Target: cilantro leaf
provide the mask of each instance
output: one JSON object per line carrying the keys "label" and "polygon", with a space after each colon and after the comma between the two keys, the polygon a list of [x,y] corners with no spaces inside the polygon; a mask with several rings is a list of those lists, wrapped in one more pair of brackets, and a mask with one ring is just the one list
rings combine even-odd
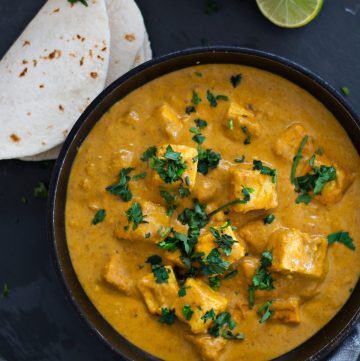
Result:
{"label": "cilantro leaf", "polygon": [[179,193],[181,198],[187,197],[190,196],[191,193],[190,193],[189,189],[184,187],[183,184],[181,184],[178,190],[178,194]]}
{"label": "cilantro leaf", "polygon": [[198,149],[198,157],[197,155],[198,163],[198,172],[199,172],[204,175],[208,174],[209,169],[216,169],[219,163],[222,158],[220,154],[215,152],[211,149],[208,149],[204,151],[200,146]]}
{"label": "cilantro leaf", "polygon": [[136,230],[140,224],[142,224],[149,223],[143,219],[147,216],[143,215],[141,205],[137,202],[135,201],[131,206],[125,213],[127,216],[129,224],[125,227],[125,229],[129,229],[130,224],[133,223],[132,230]]}
{"label": "cilantro leaf", "polygon": [[156,156],[157,152],[157,147],[155,146],[151,146],[143,153],[140,159],[143,161],[146,161],[150,159],[155,156]]}
{"label": "cilantro leaf", "polygon": [[195,90],[193,90],[192,95],[192,103],[195,105],[197,105],[201,103],[202,101],[202,100],[198,94]]}
{"label": "cilantro leaf", "polygon": [[269,309],[272,303],[272,301],[266,301],[263,305],[259,307],[257,311],[256,311],[258,315],[261,315],[261,319],[259,321],[260,323],[264,323],[265,322],[273,315],[274,311]]}
{"label": "cilantro leaf", "polygon": [[309,136],[307,135],[305,135],[300,144],[297,152],[293,159],[291,170],[290,179],[293,185],[295,180],[297,167],[299,163],[299,162],[302,158],[302,153],[305,146],[308,140]]}
{"label": "cilantro leaf", "polygon": [[355,246],[352,238],[350,237],[349,232],[342,231],[338,231],[338,232],[328,235],[327,238],[329,244],[333,244],[336,242],[342,243],[343,244],[347,247],[352,250],[355,250],[356,247]]}
{"label": "cilantro leaf", "polygon": [[236,269],[233,270],[224,275],[223,279],[226,280],[232,279],[232,278],[236,277],[237,273],[238,275],[238,270]]}
{"label": "cilantro leaf", "polygon": [[210,90],[207,90],[207,99],[211,107],[216,107],[218,105],[218,101],[220,100],[224,101],[228,101],[229,99],[229,97],[225,95],[219,95],[215,96]]}
{"label": "cilantro leaf", "polygon": [[271,214],[267,215],[264,219],[264,224],[270,224],[274,221],[275,217],[275,215]]}
{"label": "cilantro leaf", "polygon": [[253,169],[255,170],[259,170],[260,172],[260,174],[268,175],[272,177],[272,182],[275,183],[277,182],[277,170],[263,165],[262,161],[260,160],[253,160]]}
{"label": "cilantro leaf", "polygon": [[235,88],[239,86],[242,78],[242,74],[239,74],[231,76],[230,81],[233,87]]}
{"label": "cilantro leaf", "polygon": [[189,304],[188,306],[187,304],[183,306],[182,312],[186,320],[190,321],[194,312],[191,308]]}
{"label": "cilantro leaf", "polygon": [[244,145],[248,145],[251,144],[251,135],[248,130],[246,126],[242,126],[241,129],[243,133],[244,133],[246,137],[243,143]]}
{"label": "cilantro leaf", "polygon": [[192,286],[188,286],[182,285],[184,286],[181,286],[178,292],[178,297],[182,297],[186,296],[187,291],[185,290],[187,289],[191,287]]}
{"label": "cilantro leaf", "polygon": [[225,312],[218,314],[213,324],[208,330],[208,332],[211,336],[216,337],[223,336],[223,332],[225,332],[227,327],[231,330],[233,330],[236,326],[236,322],[231,318],[231,314],[228,312]]}
{"label": "cilantro leaf", "polygon": [[168,216],[171,216],[174,212],[174,211],[178,206],[177,201],[177,197],[171,193],[167,191],[163,190],[160,191],[160,196],[166,201],[167,205],[167,210],[166,212]]}
{"label": "cilantro leaf", "polygon": [[205,140],[206,139],[205,136],[201,135],[203,134],[197,133],[199,134],[195,134],[192,138],[192,140],[199,144],[202,144]]}
{"label": "cilantro leaf", "polygon": [[40,199],[46,199],[48,196],[48,192],[49,192],[48,188],[45,184],[44,182],[39,182],[34,186],[33,191],[34,197]]}
{"label": "cilantro leaf", "polygon": [[160,323],[170,325],[174,324],[174,323],[176,319],[175,309],[169,310],[168,308],[164,307],[160,310],[162,314],[160,319],[159,320]]}
{"label": "cilantro leaf", "polygon": [[187,106],[185,110],[185,113],[189,115],[192,113],[195,113],[196,112],[196,108],[193,106]]}
{"label": "cilantro leaf", "polygon": [[209,277],[209,286],[215,291],[219,291],[221,283],[221,280],[219,276],[217,275]]}
{"label": "cilantro leaf", "polygon": [[141,172],[143,173],[140,173],[132,177],[132,180],[137,181],[145,178],[147,174],[146,172]]}
{"label": "cilantro leaf", "polygon": [[230,262],[223,260],[218,250],[217,249],[213,249],[207,256],[203,261],[204,263],[201,268],[201,271],[203,275],[208,276],[222,274],[229,268],[230,264]]}
{"label": "cilantro leaf", "polygon": [[233,239],[230,235],[227,234],[222,230],[219,231],[213,227],[210,227],[210,231],[214,237],[215,239],[215,243],[217,243],[218,247],[219,248],[223,250],[225,256],[229,256],[231,255],[232,247],[237,241]]}
{"label": "cilantro leaf", "polygon": [[145,262],[150,264],[150,265],[156,281],[156,283],[160,284],[164,283],[168,283],[169,275],[170,271],[166,269],[162,264],[161,266],[162,260],[161,256],[156,255],[154,255],[149,257]]}
{"label": "cilantro leaf", "polygon": [[92,224],[95,225],[101,222],[105,219],[106,215],[106,211],[105,209],[101,209],[97,211],[92,221]]}
{"label": "cilantro leaf", "polygon": [[129,189],[129,182],[131,178],[129,175],[133,170],[135,168],[124,168],[120,171],[119,175],[119,179],[118,183],[112,185],[107,187],[106,190],[110,193],[114,195],[119,196],[123,201],[127,202],[131,200],[132,198],[132,193]]}
{"label": "cilantro leaf", "polygon": [[205,313],[201,318],[204,322],[205,323],[209,320],[213,320],[214,322],[215,318],[215,313],[214,309],[212,309],[210,310],[205,312]]}
{"label": "cilantro leaf", "polygon": [[173,183],[181,179],[182,174],[183,174],[187,167],[181,156],[181,152],[175,152],[169,144],[166,149],[166,152],[163,158],[153,157],[150,163],[150,167],[156,171],[159,175],[162,180],[167,183]]}
{"label": "cilantro leaf", "polygon": [[195,123],[200,130],[206,128],[208,124],[206,121],[199,118],[198,118],[194,120]]}

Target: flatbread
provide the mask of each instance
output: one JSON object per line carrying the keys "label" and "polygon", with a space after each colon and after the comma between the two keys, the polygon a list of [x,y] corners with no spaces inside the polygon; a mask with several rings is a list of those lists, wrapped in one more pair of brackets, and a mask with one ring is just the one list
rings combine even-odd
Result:
{"label": "flatbread", "polygon": [[143,47],[146,31],[142,15],[134,0],[106,0],[109,17],[109,21],[111,37],[110,64],[106,82],[106,86],[110,84],[133,67],[134,60],[139,50]]}
{"label": "flatbread", "polygon": [[0,159],[6,159],[33,155],[50,149],[63,142],[74,123],[93,98],[101,92],[104,86],[108,69],[110,36],[105,0],[91,0],[86,8],[80,3],[72,4],[64,0],[49,0],[30,23],[0,62]]}

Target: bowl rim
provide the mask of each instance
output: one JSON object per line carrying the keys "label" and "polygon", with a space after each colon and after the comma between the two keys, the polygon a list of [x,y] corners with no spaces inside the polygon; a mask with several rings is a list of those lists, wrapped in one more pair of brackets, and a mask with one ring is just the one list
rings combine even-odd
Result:
{"label": "bowl rim", "polygon": [[[87,317],[77,301],[72,295],[72,289],[68,284],[62,269],[61,256],[58,252],[55,228],[55,210],[57,189],[59,185],[58,181],[66,161],[66,157],[73,140],[97,105],[101,103],[118,87],[136,75],[147,69],[172,59],[195,55],[214,53],[236,53],[246,55],[252,55],[272,61],[288,68],[293,72],[301,73],[325,90],[347,111],[360,132],[360,118],[346,99],[330,83],[320,76],[303,66],[282,56],[266,51],[236,46],[206,46],[202,47],[195,47],[177,51],[164,55],[156,57],[132,69],[120,77],[107,87],[97,96],[80,116],[72,128],[63,145],[52,171],[47,206],[46,229],[53,266],[68,299],[81,319],[94,334],[110,349],[116,354],[126,360],[132,360],[125,355],[106,338]],[[357,309],[352,315],[345,326],[318,351],[306,360],[310,361],[321,360],[338,346],[351,332],[360,318],[360,303]],[[129,341],[123,336],[119,334],[122,339],[138,352],[142,353],[148,360],[160,361],[160,359],[148,353]],[[280,361],[285,356],[290,354],[310,339],[306,339],[303,343],[284,354],[274,359]],[[310,338],[311,339],[330,323],[336,315],[336,313],[327,323]],[[345,308],[350,296],[340,310]],[[359,279],[355,288],[359,288],[360,284]],[[174,71],[185,68],[188,66],[172,70]],[[108,323],[103,316],[99,313],[104,320]],[[144,84],[149,83],[145,80]],[[84,289],[83,293],[87,296]],[[276,74],[285,78],[285,76]]]}

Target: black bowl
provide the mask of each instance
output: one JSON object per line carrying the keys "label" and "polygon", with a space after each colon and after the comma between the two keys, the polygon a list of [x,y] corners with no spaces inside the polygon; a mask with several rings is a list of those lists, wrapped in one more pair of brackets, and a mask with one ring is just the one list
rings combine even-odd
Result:
{"label": "black bowl", "polygon": [[[248,49],[233,47],[212,47],[192,49],[175,53],[155,59],[137,67],[121,77],[100,94],[85,111],[75,125],[67,138],[54,168],[51,185],[48,207],[48,235],[51,245],[54,262],[66,291],[79,315],[93,331],[99,337],[122,359],[131,360],[158,360],[158,358],[148,354],[132,344],[119,334],[115,330],[102,316],[93,305],[81,287],[72,265],[67,245],[65,230],[65,207],[68,179],[77,150],[100,117],[115,103],[135,89],[158,77],[170,72],[197,64],[220,63],[242,64],[259,68],[281,76],[298,85],[310,93],[327,107],[344,127],[356,148],[360,153],[360,136],[359,119],[340,94],[336,91],[324,80],[302,67],[276,55]],[[323,358],[332,350],[350,333],[360,316],[360,284],[359,282],[347,302],[331,321],[312,337],[293,350],[277,358],[278,361],[319,360]]]}

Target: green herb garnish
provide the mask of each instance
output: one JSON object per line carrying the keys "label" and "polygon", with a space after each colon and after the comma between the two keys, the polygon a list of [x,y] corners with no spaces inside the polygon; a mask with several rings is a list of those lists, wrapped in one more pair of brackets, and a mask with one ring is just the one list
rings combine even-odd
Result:
{"label": "green herb garnish", "polygon": [[195,134],[192,138],[192,140],[199,144],[202,144],[205,140],[206,139],[205,136],[201,135],[203,134],[197,133],[199,134]]}
{"label": "green herb garnish", "polygon": [[157,147],[155,146],[151,146],[143,153],[140,159],[143,161],[146,161],[150,159],[155,156],[156,156],[157,151]]}
{"label": "green herb garnish", "polygon": [[256,170],[260,170],[260,174],[268,175],[272,177],[273,184],[277,182],[277,170],[263,165],[262,161],[260,160],[253,160],[253,169]]}
{"label": "green herb garnish", "polygon": [[211,149],[207,149],[204,151],[200,146],[198,149],[198,157],[197,155],[198,163],[198,172],[199,172],[204,175],[208,174],[209,169],[216,169],[219,163],[222,158],[220,154],[215,152]]}
{"label": "green herb garnish", "polygon": [[244,145],[248,145],[251,144],[251,135],[248,130],[246,126],[242,126],[241,129],[245,135],[246,137],[243,143]]}
{"label": "green herb garnish", "polygon": [[202,77],[204,75],[200,72],[197,71],[193,73],[198,77]]}
{"label": "green herb garnish", "polygon": [[181,198],[187,197],[190,196],[191,193],[190,193],[189,189],[184,187],[183,184],[181,184],[178,189],[178,193],[179,193]]}
{"label": "green herb garnish", "polygon": [[211,107],[216,107],[218,105],[218,101],[220,100],[224,101],[228,101],[229,99],[229,97],[225,95],[219,95],[215,96],[210,90],[207,90],[207,100],[208,100]]}
{"label": "green herb garnish", "polygon": [[237,243],[237,241],[233,239],[229,234],[224,233],[224,229],[219,231],[213,227],[210,227],[210,231],[214,237],[215,239],[215,243],[217,244],[218,248],[222,249],[223,252],[225,256],[230,256],[234,243]]}
{"label": "green herb garnish", "polygon": [[203,129],[207,127],[208,124],[207,121],[203,120],[199,118],[195,119],[194,121],[196,125],[199,129]]}
{"label": "green herb garnish", "polygon": [[291,170],[290,179],[293,185],[295,180],[297,167],[299,163],[299,162],[302,158],[302,153],[305,146],[308,140],[308,135],[306,135],[302,140],[299,147],[297,152],[293,159]]}
{"label": "green herb garnish", "polygon": [[185,290],[187,289],[191,287],[192,286],[188,286],[182,285],[184,286],[181,286],[178,292],[178,297],[182,297],[186,296],[187,291]]}
{"label": "green herb garnish", "polygon": [[346,96],[349,96],[350,95],[350,91],[348,87],[347,86],[343,86],[341,89],[342,94]]}
{"label": "green herb garnish", "polygon": [[184,316],[187,321],[190,321],[194,312],[191,308],[190,305],[184,305],[182,311]]}
{"label": "green herb garnish", "polygon": [[181,179],[181,177],[187,167],[181,156],[181,152],[175,152],[169,144],[166,149],[166,154],[165,152],[164,158],[160,158],[153,156],[150,164],[151,168],[155,170],[159,174],[160,178],[164,180],[164,182],[169,183],[173,183]]}
{"label": "green herb garnish", "polygon": [[239,86],[242,78],[242,75],[240,74],[235,75],[231,76],[230,80],[233,87],[235,88]]}
{"label": "green herb garnish", "polygon": [[200,104],[202,100],[198,94],[195,90],[193,90],[192,95],[192,102],[195,106],[196,105]]}
{"label": "green herb garnish", "polygon": [[231,331],[232,330],[236,327],[236,323],[232,318],[230,313],[228,312],[225,312],[218,314],[212,326],[208,329],[208,333],[213,337],[217,337],[221,336],[225,338],[228,338],[230,334],[227,332],[230,331],[233,339],[241,339],[236,336],[238,335],[233,335]]}
{"label": "green herb garnish", "polygon": [[178,206],[177,201],[177,197],[171,193],[167,191],[163,190],[160,191],[160,196],[166,201],[167,205],[167,210],[166,212],[168,216],[173,216],[171,215],[175,212],[174,211]]}
{"label": "green herb garnish", "polygon": [[327,238],[329,244],[333,244],[336,242],[342,243],[343,244],[347,247],[352,250],[355,250],[356,247],[355,246],[352,238],[350,237],[349,232],[342,231],[338,231],[338,232],[328,235]]}
{"label": "green herb garnish", "polygon": [[219,276],[217,275],[209,277],[209,286],[215,291],[219,291],[221,283],[221,280]]}
{"label": "green herb garnish", "polygon": [[193,106],[187,106],[185,110],[186,114],[191,115],[189,114],[194,113],[196,112],[196,108]]}
{"label": "green herb garnish", "polygon": [[223,278],[224,280],[228,280],[233,278],[236,277],[237,273],[238,275],[238,270],[236,269],[233,270],[225,274]]}
{"label": "green herb garnish", "polygon": [[131,200],[132,198],[132,193],[129,189],[129,182],[132,178],[128,175],[133,171],[134,168],[124,168],[120,171],[119,175],[119,179],[118,183],[112,185],[107,187],[106,190],[110,193],[119,197],[124,201],[126,202]]}
{"label": "green herb garnish", "polygon": [[275,215],[271,214],[267,215],[264,219],[264,224],[271,224],[275,219]]}
{"label": "green herb garnish", "polygon": [[234,128],[234,120],[233,119],[229,119],[228,122],[228,128],[231,130],[235,129]]}
{"label": "green herb garnish", "polygon": [[132,177],[132,180],[137,181],[145,178],[147,174],[146,172],[142,172],[142,173],[136,175]]}
{"label": "green herb garnish", "polygon": [[162,264],[161,266],[162,260],[161,256],[156,255],[154,255],[149,257],[145,262],[150,264],[150,265],[156,281],[156,283],[160,284],[164,283],[168,283],[169,275],[170,271],[166,269]]}
{"label": "green herb garnish", "polygon": [[227,269],[229,268],[230,264],[230,262],[223,260],[218,250],[217,249],[213,249],[207,256],[203,261],[204,264],[202,265],[201,270],[202,274],[206,276],[224,274]]}
{"label": "green herb garnish", "polygon": [[160,319],[159,320],[160,323],[170,325],[174,324],[174,323],[176,319],[175,309],[169,310],[168,308],[164,307],[161,310],[162,314]]}
{"label": "green herb garnish", "polygon": [[215,318],[215,313],[214,309],[212,309],[210,310],[205,312],[205,313],[201,318],[204,322],[205,323],[209,320],[213,320],[214,322]]}
{"label": "green herb garnish", "polygon": [[143,219],[147,216],[143,215],[141,205],[137,202],[135,201],[131,206],[125,213],[127,216],[129,224],[124,229],[128,230],[130,226],[131,223],[133,223],[132,230],[136,230],[140,224],[142,224],[149,223]]}
{"label": "green herb garnish", "polygon": [[256,311],[258,315],[261,315],[261,319],[259,321],[260,323],[264,323],[265,322],[273,315],[274,311],[269,309],[272,303],[272,301],[266,301],[263,305],[259,307],[257,311]]}
{"label": "green herb garnish", "polygon": [[106,211],[105,209],[101,209],[97,211],[92,221],[92,224],[95,225],[101,222],[105,219],[106,215]]}
{"label": "green herb garnish", "polygon": [[39,182],[34,186],[33,191],[34,197],[40,199],[46,199],[48,196],[48,188],[45,184],[44,182]]}

